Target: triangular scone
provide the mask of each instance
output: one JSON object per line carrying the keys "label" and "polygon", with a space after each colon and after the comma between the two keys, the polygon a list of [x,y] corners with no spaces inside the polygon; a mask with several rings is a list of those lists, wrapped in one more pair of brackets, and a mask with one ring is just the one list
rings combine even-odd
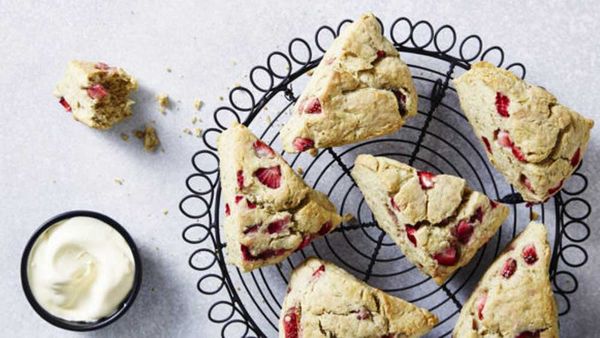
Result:
{"label": "triangular scone", "polygon": [[560,190],[564,182],[577,168],[587,148],[593,121],[560,104],[554,96],[543,88],[526,83],[511,72],[486,62],[480,62],[473,65],[471,69],[454,81],[460,100],[461,105],[475,132],[485,147],[489,160],[521,194],[526,201],[536,203],[545,201]]}
{"label": "triangular scone", "polygon": [[284,149],[288,152],[299,152],[314,148],[323,148],[348,144],[394,132],[404,124],[406,118],[416,114],[418,99],[409,68],[401,59],[393,44],[382,35],[380,24],[372,13],[363,15],[348,27],[336,38],[316,69],[303,93],[294,107],[291,118],[282,129],[281,133]]}
{"label": "triangular scone", "polygon": [[380,227],[400,246],[406,257],[424,273],[432,277],[436,283],[441,284],[459,268],[467,264],[475,254],[496,232],[508,215],[508,207],[491,200],[483,194],[470,189],[464,179],[449,175],[435,175],[431,173],[417,170],[405,164],[383,157],[376,157],[369,155],[358,155],[352,175],[365,198]]}
{"label": "triangular scone", "polygon": [[488,269],[481,279],[477,287],[462,308],[461,313],[453,333],[453,337],[469,338],[482,337],[520,337],[524,338],[529,337],[549,338],[559,336],[556,305],[549,279],[549,268],[551,257],[545,225],[539,223],[531,222],[524,231],[515,238]]}
{"label": "triangular scone", "polygon": [[310,337],[365,338],[396,337],[419,337],[429,332],[438,322],[437,317],[431,313],[399,298],[394,297],[359,280],[344,270],[329,262],[312,257],[304,262],[293,271],[288,287],[288,292],[283,303],[279,324],[279,337],[284,338]]}
{"label": "triangular scone", "polygon": [[228,261],[247,271],[266,265],[280,262],[296,250],[309,244],[311,240],[335,229],[341,222],[341,217],[337,214],[334,206],[325,195],[308,187],[279,154],[275,153],[270,147],[256,137],[247,127],[236,123],[220,135],[218,142],[218,149],[220,160],[220,176],[222,192],[222,200],[225,207],[225,215],[224,226],[227,242]]}

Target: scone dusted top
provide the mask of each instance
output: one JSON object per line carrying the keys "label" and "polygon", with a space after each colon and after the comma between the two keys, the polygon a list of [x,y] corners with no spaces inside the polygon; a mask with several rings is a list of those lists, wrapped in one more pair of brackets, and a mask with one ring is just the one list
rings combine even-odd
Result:
{"label": "scone dusted top", "polygon": [[401,248],[406,257],[424,273],[430,276],[438,284],[442,284],[459,268],[469,263],[479,248],[485,244],[496,232],[508,215],[508,207],[492,200],[483,194],[470,189],[464,179],[450,175],[437,175],[424,171],[419,171],[410,166],[388,158],[368,155],[358,155],[352,175],[365,198],[379,225]]}
{"label": "scone dusted top", "polygon": [[337,214],[334,206],[325,195],[310,188],[278,154],[266,144],[253,135],[247,127],[236,123],[222,133],[218,140],[218,149],[220,160],[220,175],[223,203],[225,207],[224,228],[227,240],[228,261],[247,271],[269,264],[278,263],[295,251],[307,245],[315,238],[326,234],[335,229],[341,222],[341,217]]}
{"label": "scone dusted top", "polygon": [[110,66],[102,62],[91,62],[74,60],[69,62],[64,77],[58,84],[54,93],[65,110],[72,113],[73,118],[93,128],[102,129],[108,129],[125,118],[131,115],[134,102],[129,99],[129,94],[137,89],[137,82],[121,68]]}
{"label": "scone dusted top", "polygon": [[279,338],[318,337],[361,338],[399,337],[419,337],[430,331],[438,322],[437,317],[426,310],[367,285],[342,269],[329,262],[315,258],[309,258],[293,271],[281,312],[279,326]]}
{"label": "scone dusted top", "polygon": [[391,133],[399,129],[404,123],[406,118],[416,114],[418,99],[409,69],[401,59],[395,48],[382,34],[380,25],[373,14],[369,13],[363,15],[348,27],[336,38],[318,66],[304,91],[293,108],[292,116],[281,131],[284,148],[287,152],[299,152],[315,148],[323,148],[347,144]]}
{"label": "scone dusted top", "polygon": [[556,305],[549,278],[549,267],[551,258],[546,229],[543,224],[531,222],[524,231],[508,244],[504,251],[488,269],[480,281],[477,287],[462,308],[461,313],[453,333],[453,337],[532,337],[547,338],[559,336]]}
{"label": "scone dusted top", "polygon": [[528,83],[520,79],[511,72],[497,67],[487,62],[480,62],[473,65],[471,69],[454,81],[463,110],[486,149],[489,158],[492,163],[521,194],[526,201],[536,203],[545,201],[561,189],[564,182],[578,166],[585,153],[594,122],[560,104],[554,96],[543,88]]}

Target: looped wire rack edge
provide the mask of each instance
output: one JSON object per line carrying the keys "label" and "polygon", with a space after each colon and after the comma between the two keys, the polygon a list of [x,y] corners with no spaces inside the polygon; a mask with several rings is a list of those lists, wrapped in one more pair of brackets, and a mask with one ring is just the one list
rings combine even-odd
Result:
{"label": "looped wire rack edge", "polygon": [[[488,164],[480,145],[472,136],[465,117],[460,111],[451,81],[458,73],[469,69],[472,62],[486,60],[510,70],[522,78],[526,75],[525,66],[518,62],[505,65],[505,53],[499,46],[484,47],[482,38],[472,34],[459,41],[453,27],[444,25],[436,29],[427,21],[414,22],[401,16],[386,30],[380,20],[381,26],[410,68],[419,94],[419,114],[396,134],[345,147],[322,149],[314,159],[305,154],[293,155],[282,153],[293,167],[306,164],[303,175],[308,184],[328,194],[336,203],[340,212],[350,212],[357,216],[354,222],[344,224],[333,233],[307,247],[276,266],[245,273],[227,265],[224,250],[226,246],[219,225],[221,211],[216,138],[233,120],[243,123],[276,149],[279,126],[298,97],[307,73],[317,66],[328,45],[351,20],[345,20],[335,27],[323,26],[316,31],[312,44],[301,38],[292,38],[286,51],[276,51],[268,55],[266,64],[254,67],[249,74],[250,88],[240,86],[231,90],[228,97],[229,105],[216,108],[213,118],[216,127],[205,130],[203,141],[206,148],[192,155],[193,172],[186,180],[187,194],[179,204],[180,210],[190,221],[181,233],[184,240],[195,248],[188,260],[189,267],[201,273],[197,285],[198,292],[216,299],[208,311],[209,320],[222,326],[221,337],[276,337],[278,316],[290,271],[306,257],[314,255],[328,259],[372,285],[429,309],[438,315],[440,322],[429,336],[449,336],[462,305],[486,268],[507,242],[519,232],[534,213],[548,226],[552,248],[551,277],[561,316],[567,315],[572,307],[568,297],[579,288],[574,270],[586,264],[588,257],[583,244],[591,235],[586,220],[591,213],[591,205],[582,195],[587,187],[587,177],[578,170],[560,193],[543,205],[525,206],[521,198]],[[421,168],[462,176],[477,190],[512,206],[512,214],[495,237],[464,267],[440,287],[418,272],[376,225],[349,174],[353,156],[362,152],[390,156]],[[279,107],[267,113],[269,103]],[[274,118],[258,119],[268,115]]]}

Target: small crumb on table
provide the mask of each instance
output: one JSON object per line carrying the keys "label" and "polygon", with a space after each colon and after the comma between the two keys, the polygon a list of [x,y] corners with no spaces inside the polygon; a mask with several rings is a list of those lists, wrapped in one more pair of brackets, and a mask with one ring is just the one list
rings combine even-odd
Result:
{"label": "small crumb on table", "polygon": [[302,167],[298,167],[296,170],[299,175],[303,175],[304,171]]}
{"label": "small crumb on table", "polygon": [[202,108],[203,104],[203,101],[199,99],[195,99],[194,102],[194,106],[197,111],[198,111]]}
{"label": "small crumb on table", "polygon": [[162,212],[165,216],[166,215],[169,213],[168,209],[163,209]]}
{"label": "small crumb on table", "polygon": [[123,141],[127,142],[129,139],[129,135],[126,133],[121,133],[120,136]]}
{"label": "small crumb on table", "polygon": [[203,136],[202,135],[202,129],[200,128],[195,128],[194,131],[194,136],[199,137]]}
{"label": "small crumb on table", "polygon": [[161,93],[156,96],[156,99],[159,105],[159,111],[164,114],[167,108],[169,108],[170,104],[169,96],[167,94]]}
{"label": "small crumb on table", "polygon": [[124,179],[120,178],[115,178],[114,181],[116,183],[119,185],[123,185],[124,183]]}
{"label": "small crumb on table", "polygon": [[192,131],[188,128],[184,128],[183,131],[183,133],[190,135],[192,135]]}
{"label": "small crumb on table", "polygon": [[135,137],[143,141],[144,149],[149,152],[153,152],[157,149],[160,144],[160,140],[157,134],[156,129],[147,123],[144,130],[135,130],[134,133]]}

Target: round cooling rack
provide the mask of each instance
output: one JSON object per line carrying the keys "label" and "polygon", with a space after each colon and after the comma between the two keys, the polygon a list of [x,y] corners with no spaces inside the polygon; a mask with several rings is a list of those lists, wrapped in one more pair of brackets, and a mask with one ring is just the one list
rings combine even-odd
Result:
{"label": "round cooling rack", "polygon": [[[441,337],[450,335],[461,308],[485,270],[506,244],[534,217],[547,225],[552,248],[551,277],[561,316],[566,316],[572,307],[568,297],[579,289],[575,270],[587,263],[587,253],[582,246],[591,233],[586,221],[592,208],[583,195],[587,187],[587,179],[579,170],[570,178],[561,192],[543,205],[526,205],[521,198],[488,163],[484,151],[460,109],[451,80],[469,68],[473,61],[486,60],[510,70],[524,79],[526,71],[523,64],[506,62],[503,50],[497,46],[485,48],[480,37],[474,34],[458,40],[455,30],[447,24],[436,29],[426,21],[411,22],[408,18],[398,18],[387,30],[381,26],[410,67],[419,96],[419,113],[395,134],[342,147],[321,149],[317,155],[281,153],[295,169],[303,168],[302,175],[308,184],[327,194],[342,214],[351,214],[356,217],[325,237],[316,240],[281,263],[245,273],[226,263],[224,235],[218,221],[224,212],[221,204],[216,137],[233,121],[242,122],[275,149],[282,149],[278,140],[280,127],[305,85],[311,70],[318,65],[328,45],[351,20],[345,20],[335,27],[323,26],[316,31],[313,43],[300,38],[292,39],[286,51],[275,51],[268,56],[266,64],[254,67],[249,74],[249,86],[233,88],[229,94],[229,106],[219,107],[214,113],[215,128],[207,129],[202,139],[206,147],[192,156],[193,173],[185,180],[189,194],[180,201],[180,210],[190,220],[183,231],[183,239],[194,247],[188,263],[198,274],[197,290],[215,299],[208,311],[209,320],[222,326],[221,337],[276,337],[280,310],[291,271],[308,256],[318,256],[329,260],[371,285],[428,309],[437,315],[440,321],[429,336]],[[360,192],[349,174],[356,156],[361,153],[387,156],[424,170],[461,176],[475,189],[512,206],[512,212],[498,233],[478,252],[469,265],[460,269],[443,286],[438,286],[406,260],[401,251],[377,225]]]}

